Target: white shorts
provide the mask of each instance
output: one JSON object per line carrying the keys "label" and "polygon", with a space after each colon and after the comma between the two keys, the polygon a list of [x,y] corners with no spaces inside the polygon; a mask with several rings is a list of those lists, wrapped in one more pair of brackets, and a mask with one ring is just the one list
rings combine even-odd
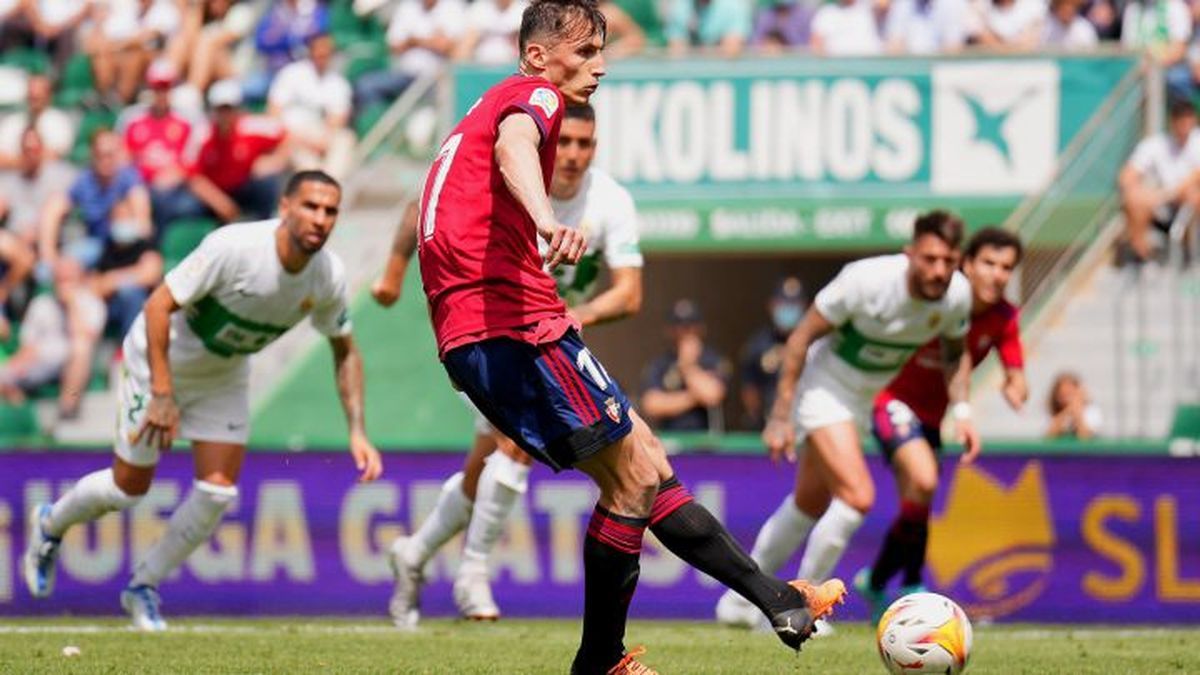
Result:
{"label": "white shorts", "polygon": [[874,397],[852,391],[833,378],[827,376],[815,369],[806,369],[802,375],[797,388],[795,415],[795,421],[799,436],[804,437],[810,432],[839,423],[848,422],[854,423],[860,430],[865,428],[870,416]]}
{"label": "white shorts", "polygon": [[461,391],[457,391],[456,393],[474,417],[474,430],[477,435],[492,435],[496,430],[465,393]]}
{"label": "white shorts", "polygon": [[[176,399],[180,414],[179,437],[186,440],[246,444],[249,433],[249,397],[247,384],[240,376],[201,384],[177,381]],[[143,442],[135,443],[134,439],[142,425],[150,398],[150,384],[123,366],[118,391],[118,417],[114,442],[115,453],[124,461],[135,466],[154,466],[158,463],[159,451]]]}

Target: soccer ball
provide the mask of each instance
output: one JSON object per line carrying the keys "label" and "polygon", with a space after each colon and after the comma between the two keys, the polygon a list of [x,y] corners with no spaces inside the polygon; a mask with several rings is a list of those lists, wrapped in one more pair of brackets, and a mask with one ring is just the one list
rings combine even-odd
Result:
{"label": "soccer ball", "polygon": [[973,635],[971,624],[962,609],[950,599],[934,593],[916,593],[901,597],[890,606],[883,615],[877,628],[877,644],[880,655],[886,668],[895,675],[915,673],[940,673],[956,675],[964,670],[971,650]]}

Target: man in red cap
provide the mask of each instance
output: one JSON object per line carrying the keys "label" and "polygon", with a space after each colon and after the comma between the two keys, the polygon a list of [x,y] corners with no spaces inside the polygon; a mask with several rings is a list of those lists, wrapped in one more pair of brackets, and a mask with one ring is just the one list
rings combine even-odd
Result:
{"label": "man in red cap", "polygon": [[179,73],[169,60],[162,59],[151,63],[145,76],[152,96],[149,106],[136,112],[124,122],[123,136],[130,158],[149,187],[156,237],[160,236],[167,223],[180,214],[175,205],[187,190],[185,152],[192,134],[192,124],[187,118],[172,110],[170,98]]}

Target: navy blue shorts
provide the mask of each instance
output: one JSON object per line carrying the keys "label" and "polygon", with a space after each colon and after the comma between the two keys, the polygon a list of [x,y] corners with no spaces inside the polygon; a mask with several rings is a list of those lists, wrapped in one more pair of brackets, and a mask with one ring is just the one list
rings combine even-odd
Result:
{"label": "navy blue shorts", "polygon": [[576,331],[571,330],[557,341],[535,346],[507,338],[495,338],[454,348],[444,355],[443,364],[455,385],[464,392],[491,423],[533,457],[557,471],[569,468],[629,434],[632,429],[629,401],[616,382],[612,380],[583,343]]}
{"label": "navy blue shorts", "polygon": [[895,453],[902,446],[914,440],[925,439],[936,454],[940,454],[942,445],[940,428],[924,424],[905,403],[897,399],[892,399],[883,404],[876,402],[872,415],[872,433],[879,444],[885,460],[890,464]]}

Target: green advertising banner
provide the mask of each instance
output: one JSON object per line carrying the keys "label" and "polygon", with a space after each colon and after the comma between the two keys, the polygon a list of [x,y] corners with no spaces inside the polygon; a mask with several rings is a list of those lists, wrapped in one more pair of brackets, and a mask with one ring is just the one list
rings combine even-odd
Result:
{"label": "green advertising banner", "polygon": [[[638,203],[646,250],[848,250],[890,248],[907,237],[914,212],[936,206],[957,210],[974,226],[1002,222],[1024,195],[1041,189],[1052,175],[1058,155],[1136,62],[1132,56],[1061,57],[880,59],[824,60],[820,58],[616,61],[593,99],[598,114],[599,165],[631,190]],[[490,86],[513,71],[463,66],[455,71],[454,108],[457,119]]]}

